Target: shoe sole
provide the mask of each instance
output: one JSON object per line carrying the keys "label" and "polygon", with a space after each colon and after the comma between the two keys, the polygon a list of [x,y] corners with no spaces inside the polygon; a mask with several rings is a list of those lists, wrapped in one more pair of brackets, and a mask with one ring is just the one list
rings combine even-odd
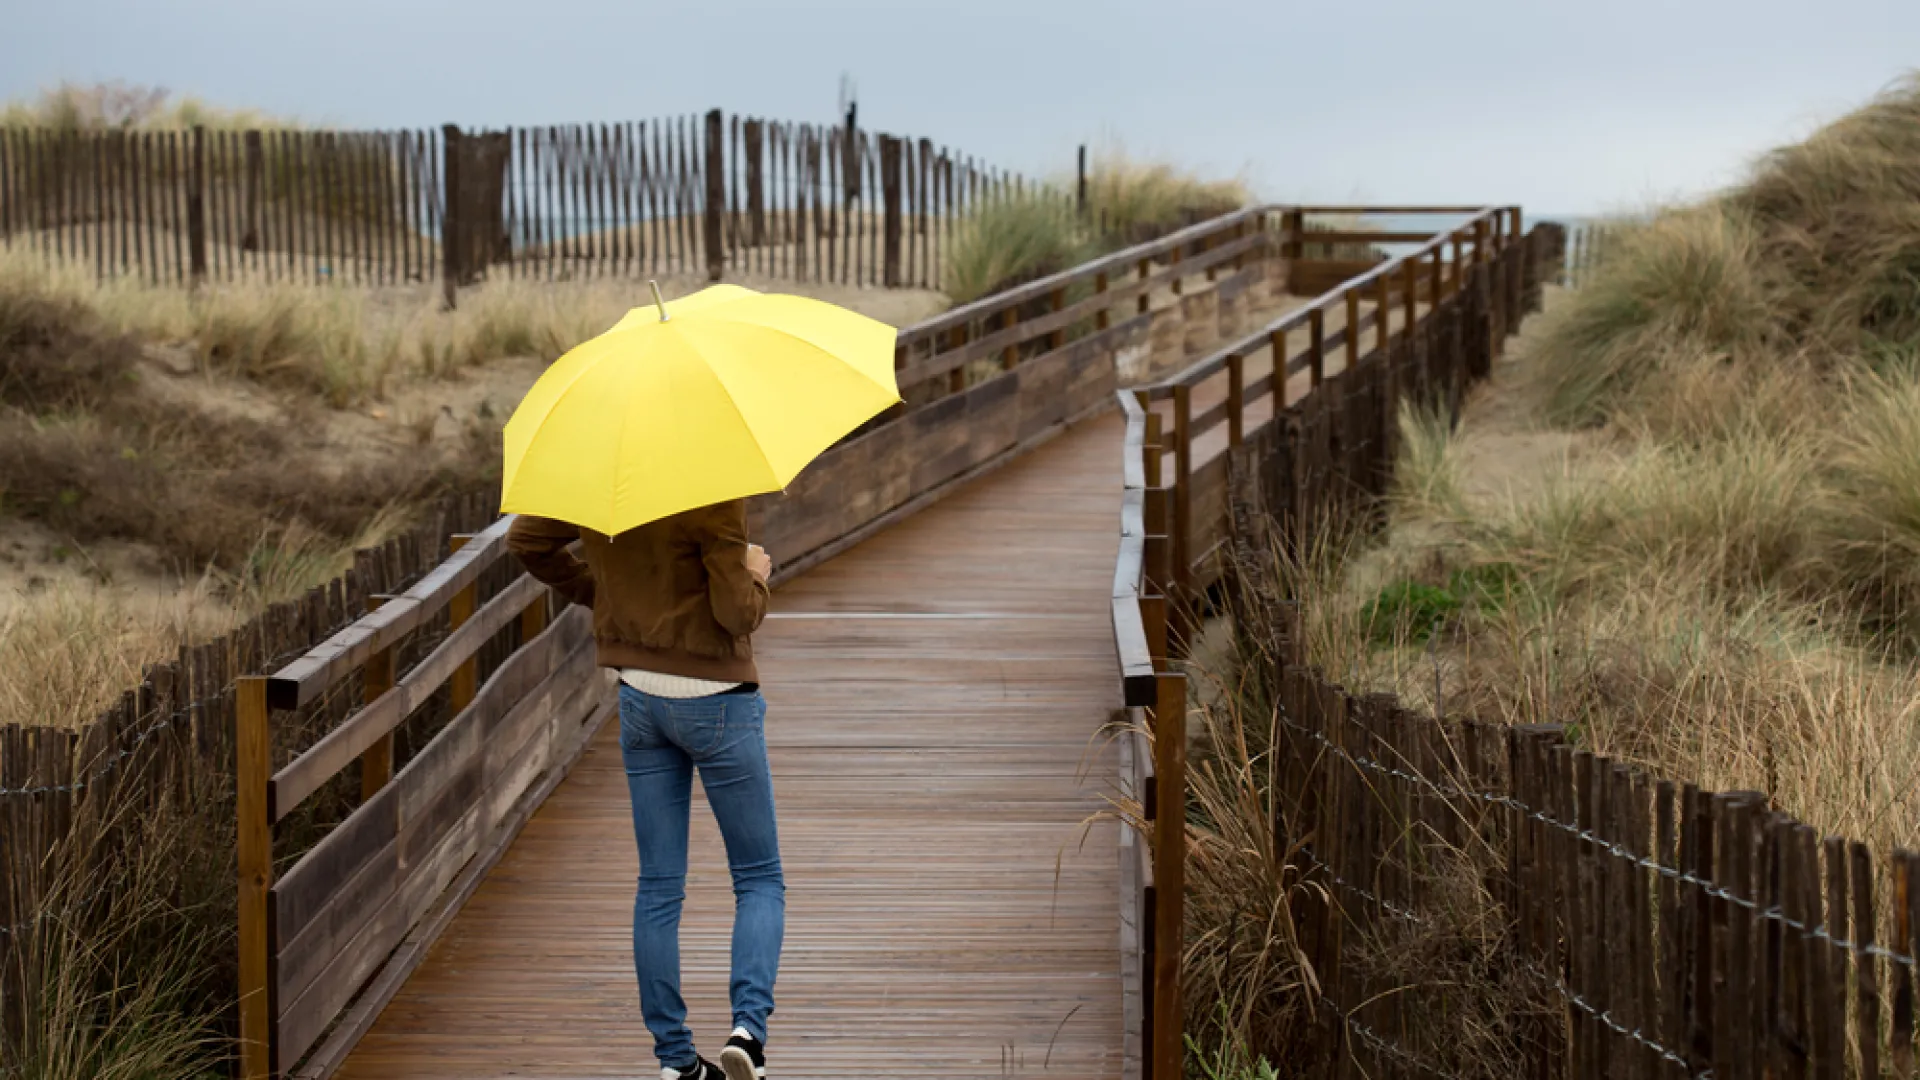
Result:
{"label": "shoe sole", "polygon": [[757,1071],[747,1051],[733,1047],[728,1047],[720,1054],[720,1065],[728,1080],[765,1080]]}

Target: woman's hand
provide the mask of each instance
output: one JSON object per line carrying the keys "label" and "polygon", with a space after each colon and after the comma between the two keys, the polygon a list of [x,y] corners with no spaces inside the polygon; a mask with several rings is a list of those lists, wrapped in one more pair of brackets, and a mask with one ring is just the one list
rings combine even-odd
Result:
{"label": "woman's hand", "polygon": [[763,548],[756,544],[749,544],[746,556],[746,569],[763,583],[768,581],[770,577],[772,564],[770,558]]}

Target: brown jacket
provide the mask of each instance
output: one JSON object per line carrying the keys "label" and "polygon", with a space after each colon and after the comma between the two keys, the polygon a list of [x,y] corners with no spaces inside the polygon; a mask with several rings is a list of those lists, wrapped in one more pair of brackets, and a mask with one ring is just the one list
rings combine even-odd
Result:
{"label": "brown jacket", "polygon": [[[523,515],[511,525],[507,545],[533,575],[573,601],[592,608],[598,664],[613,668],[633,668],[686,677],[729,682],[758,682],[750,638],[765,616],[769,588],[746,568],[745,502],[737,500],[692,510],[609,537],[563,522]],[[584,561],[567,549],[579,539]]]}

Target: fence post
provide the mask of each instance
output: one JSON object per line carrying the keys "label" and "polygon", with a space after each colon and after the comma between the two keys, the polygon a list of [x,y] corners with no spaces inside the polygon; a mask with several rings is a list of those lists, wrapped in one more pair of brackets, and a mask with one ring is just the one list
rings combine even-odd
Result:
{"label": "fence post", "polygon": [[[766,197],[763,161],[766,141],[764,120],[748,119],[743,125],[745,140],[747,198],[749,246],[760,247],[767,244]],[[800,243],[797,250],[804,253],[805,245]]]}
{"label": "fence post", "polygon": [[880,139],[880,156],[883,205],[883,282],[886,287],[896,287],[900,284],[902,227],[901,218],[901,143],[897,137],[882,135]]}
{"label": "fence post", "polygon": [[460,253],[463,246],[464,220],[460,181],[460,163],[464,153],[465,137],[457,125],[443,124],[442,208],[441,234],[443,307],[449,311],[454,309],[462,262]]}
{"label": "fence post", "polygon": [[241,246],[244,251],[257,252],[261,249],[261,204],[263,179],[263,152],[261,131],[249,130],[244,135],[246,220]]}
{"label": "fence post", "polygon": [[1078,147],[1077,174],[1077,203],[1076,207],[1078,215],[1083,218],[1086,216],[1088,191],[1087,176],[1087,149],[1084,143]]}
{"label": "fence post", "polygon": [[[276,1075],[273,1033],[275,1015],[269,929],[269,905],[272,880],[272,827],[267,788],[272,769],[266,677],[249,675],[236,681],[235,777],[238,874],[238,978],[242,1080],[269,1080]],[[195,129],[196,162],[199,157],[200,129]]]}
{"label": "fence post", "polygon": [[205,149],[205,128],[197,125],[191,130],[191,149],[187,201],[191,282],[196,288],[204,283],[207,271],[207,260],[204,195]]}
{"label": "fence post", "polygon": [[723,277],[725,257],[723,221],[726,203],[726,182],[724,152],[724,124],[722,110],[715,108],[706,113],[704,236],[708,281],[717,283]]}
{"label": "fence post", "polygon": [[1157,1080],[1176,1080],[1183,1075],[1184,1032],[1181,989],[1181,963],[1183,951],[1186,773],[1186,675],[1178,673],[1158,674],[1152,733],[1155,768],[1155,813],[1153,823],[1154,925],[1152,1045],[1151,1076]]}

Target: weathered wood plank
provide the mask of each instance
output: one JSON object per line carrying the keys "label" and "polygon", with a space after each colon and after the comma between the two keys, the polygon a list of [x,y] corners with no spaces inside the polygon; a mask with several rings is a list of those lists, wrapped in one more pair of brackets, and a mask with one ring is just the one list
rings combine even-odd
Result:
{"label": "weathered wood plank", "polygon": [[501,715],[514,705],[528,684],[546,676],[556,658],[572,650],[583,638],[586,612],[572,609],[539,637],[504,662],[477,694],[475,702],[452,721],[394,778],[303,856],[273,887],[278,947],[287,948],[332,901],[370,861],[380,859],[386,847],[399,838],[402,825],[419,815],[421,804],[439,786],[428,778],[444,779],[451,760],[448,747],[460,746],[470,728],[485,734],[491,727],[490,719]]}
{"label": "weathered wood plank", "polygon": [[[412,820],[403,817],[399,834],[373,862],[384,866],[386,850],[394,853],[396,882],[382,904],[357,909],[358,918],[347,923],[352,935],[343,942],[315,938],[310,959],[299,953],[278,990],[285,1004],[280,1019],[282,1066],[300,1057],[432,905],[501,819],[500,807],[519,802],[540,770],[500,773],[498,789],[486,789],[488,754],[467,752],[454,759],[462,762]],[[547,677],[517,712],[543,722],[522,736],[522,744],[538,739],[542,749],[548,748],[545,725],[563,713],[554,706],[570,702],[575,707],[602,685],[591,680],[591,641],[575,644],[568,662]],[[457,722],[430,745],[479,745],[483,717],[478,699]],[[422,754],[394,779],[395,789],[420,788],[447,766]],[[554,627],[564,633],[567,624],[579,627],[586,613],[576,610]]]}

